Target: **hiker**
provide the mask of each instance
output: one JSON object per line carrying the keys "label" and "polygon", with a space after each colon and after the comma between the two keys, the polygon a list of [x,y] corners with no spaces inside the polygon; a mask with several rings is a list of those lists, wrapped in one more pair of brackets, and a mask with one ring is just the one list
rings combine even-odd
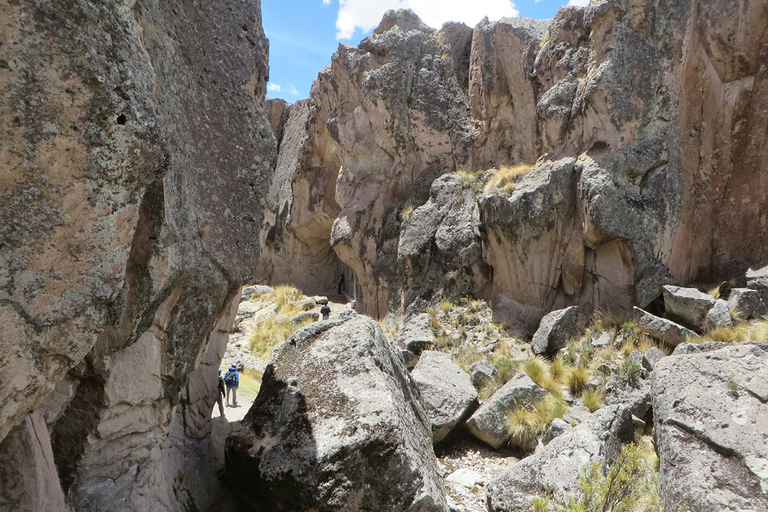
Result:
{"label": "hiker", "polygon": [[322,320],[328,320],[331,312],[331,308],[329,306],[327,301],[325,301],[322,306],[320,310],[320,312],[322,316]]}
{"label": "hiker", "polygon": [[340,295],[344,293],[345,289],[345,277],[343,273],[342,273],[339,278],[337,287],[337,291]]}
{"label": "hiker", "polygon": [[[239,375],[235,365],[231,365],[224,378],[224,382],[226,387],[226,400],[228,407],[230,404],[235,408],[237,405],[236,393],[239,385]],[[229,400],[231,395],[231,401]]]}
{"label": "hiker", "polygon": [[225,390],[225,385],[224,380],[221,375],[222,371],[220,367],[218,370],[218,380],[217,399],[217,403],[220,413],[220,417],[223,418],[225,417],[223,402],[223,397],[226,395]]}

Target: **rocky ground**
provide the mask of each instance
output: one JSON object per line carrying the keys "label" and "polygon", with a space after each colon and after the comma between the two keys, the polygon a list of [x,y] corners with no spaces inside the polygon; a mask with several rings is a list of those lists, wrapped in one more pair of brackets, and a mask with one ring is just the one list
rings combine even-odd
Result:
{"label": "rocky ground", "polygon": [[435,453],[444,471],[444,476],[447,493],[456,510],[467,512],[486,512],[486,487],[488,483],[500,475],[513,464],[519,461],[509,450],[494,451],[482,443],[471,439],[460,439],[451,441],[445,441],[435,446]]}
{"label": "rocky ground", "polygon": [[[404,368],[383,368],[399,349],[413,378],[402,381],[417,387],[427,421],[431,424],[437,467],[430,469],[414,458],[417,470],[442,477],[442,490],[452,511],[477,512],[522,510],[531,505],[532,489],[545,489],[557,496],[577,493],[585,461],[607,463],[626,443],[637,442],[652,478],[678,478],[669,470],[658,473],[658,458],[685,454],[675,443],[661,442],[658,455],[652,439],[652,404],[658,415],[664,413],[664,398],[679,379],[667,367],[688,364],[693,357],[733,362],[717,386],[736,405],[768,396],[757,378],[768,347],[760,343],[744,346],[710,342],[763,340],[767,324],[755,317],[764,311],[758,296],[746,288],[728,291],[731,306],[712,333],[697,337],[677,323],[638,310],[638,319],[618,324],[608,318],[585,327],[576,307],[547,314],[530,343],[511,336],[503,324],[494,324],[490,308],[483,300],[435,300],[412,312],[403,324],[385,331],[391,341],[381,342],[384,335],[370,319],[354,314],[340,297],[330,297],[331,321],[320,324],[299,322],[318,318],[321,298],[262,287],[244,291],[235,332],[231,337],[222,368],[233,364],[244,368],[238,407],[228,407],[222,420],[214,407],[214,442],[223,467],[224,439],[241,421],[258,395],[260,379],[271,350],[255,356],[250,350],[257,331],[270,328],[273,319],[294,324],[293,331],[308,325],[295,344],[274,351],[275,368],[294,368],[280,380],[299,374],[296,384],[308,401],[302,421],[321,421],[338,413],[332,411],[340,392],[354,403],[361,393],[381,392],[382,382],[348,382],[346,375],[372,375],[379,371],[394,379]],[[665,287],[667,309],[677,311],[677,320],[693,327],[723,300],[692,289]],[[752,460],[749,471],[759,476],[763,453],[726,436],[719,441]],[[511,433],[514,404],[525,407],[525,426],[533,435],[528,441]],[[260,407],[264,422],[293,412],[280,409],[282,400],[266,397]],[[734,504],[750,503],[727,493],[710,494],[729,511]],[[351,433],[358,430],[354,423],[365,418],[365,411],[356,411],[347,419]],[[402,419],[395,412],[386,431],[400,431]],[[658,340],[678,340],[681,345],[675,352],[670,345],[657,344]],[[445,427],[450,408],[457,409],[454,422]],[[763,409],[754,404],[755,417],[748,420],[755,424]],[[710,412],[715,405],[703,402],[695,405]],[[540,412],[551,415],[545,421],[534,418]],[[746,439],[755,432],[748,429],[738,435]],[[332,393],[324,388],[347,382]],[[636,510],[662,510],[646,504]],[[360,339],[371,345],[359,352]],[[470,402],[460,406],[462,392]],[[645,497],[659,500],[658,491]],[[691,333],[671,336],[672,330]],[[696,420],[681,416],[680,423]],[[550,354],[549,360],[533,353]],[[363,364],[368,357],[375,365]],[[519,462],[519,470],[508,471]],[[755,320],[737,323],[747,317]]]}
{"label": "rocky ground", "polygon": [[[486,510],[486,485],[519,459],[508,449],[494,450],[467,435],[447,440],[434,447],[445,482],[446,492],[455,510],[466,512],[482,512]],[[274,314],[274,303],[267,287],[258,287],[260,297],[254,298],[253,288],[248,288],[244,291],[237,317],[237,325],[229,340],[221,366],[223,373],[232,364],[244,368],[243,383],[238,390],[238,407],[225,406],[225,419],[220,419],[217,406],[212,409],[213,427],[213,437],[217,452],[223,458],[224,442],[228,434],[245,416],[258,393],[258,385],[251,376],[261,376],[268,358],[256,356],[249,350],[247,340],[254,329],[258,329],[260,322]],[[487,353],[502,343],[504,335],[491,321],[490,310],[483,301],[465,301],[445,313],[440,332],[442,349],[454,352],[459,349],[460,340],[469,340],[465,346],[478,346]],[[341,295],[327,295],[332,318],[350,306]],[[523,345],[515,343],[509,351],[517,357],[527,357]],[[482,329],[462,328],[466,321],[474,323],[478,326],[483,325]],[[320,304],[314,305],[306,311],[319,314]],[[224,501],[232,497],[221,497]],[[300,300],[310,300],[306,296]]]}

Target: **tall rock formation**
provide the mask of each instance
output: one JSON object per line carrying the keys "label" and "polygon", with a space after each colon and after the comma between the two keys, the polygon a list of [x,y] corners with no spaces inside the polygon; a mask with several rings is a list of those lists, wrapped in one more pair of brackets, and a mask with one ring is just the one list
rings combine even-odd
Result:
{"label": "tall rock formation", "polygon": [[[215,368],[221,358],[242,282],[252,276],[260,251],[258,236],[275,152],[275,140],[263,111],[267,66],[267,45],[261,25],[259,1],[190,3],[149,0],[103,3],[80,0],[53,2],[0,2],[3,132],[0,184],[0,375],[0,451],[8,455],[22,445],[34,452],[47,488],[54,466],[64,492],[52,493],[45,510],[64,510],[63,495],[78,510],[162,510],[205,508],[216,490],[199,484],[189,467],[206,467],[209,402],[215,398]],[[20,497],[33,494],[43,480],[13,478],[20,465],[2,469],[3,503],[17,510],[34,509],[36,504]]]}
{"label": "tall rock formation", "polygon": [[[388,12],[375,32],[356,48],[341,44],[330,65],[317,77],[309,100],[293,105],[284,132],[275,181],[276,220],[265,231],[265,256],[261,272],[275,282],[287,280],[311,290],[327,290],[335,279],[339,259],[354,269],[363,291],[367,312],[383,316],[388,309],[389,285],[398,282],[389,276],[398,275],[397,258],[400,207],[405,204],[420,205],[427,199],[431,182],[446,171],[464,167],[471,157],[472,139],[467,102],[457,62],[468,52],[471,32],[468,26],[449,24],[440,33],[423,24],[411,11]],[[329,238],[335,253],[327,251]]]}
{"label": "tall rock formation", "polygon": [[[768,232],[762,214],[768,163],[768,126],[762,106],[768,101],[768,7],[763,0],[743,0],[735,6],[718,3],[602,0],[583,8],[564,7],[550,23],[515,18],[481,23],[472,30],[451,24],[438,31],[425,27],[408,11],[389,12],[373,35],[354,49],[341,45],[330,66],[320,74],[304,107],[308,112],[304,131],[292,137],[303,142],[292,175],[278,170],[282,208],[268,228],[274,239],[291,240],[291,261],[302,261],[328,246],[297,235],[311,218],[322,217],[322,229],[313,230],[319,240],[329,231],[334,254],[326,253],[326,273],[311,282],[320,287],[331,281],[336,257],[353,268],[362,286],[366,311],[377,316],[445,286],[441,279],[424,288],[423,271],[471,276],[473,292],[490,299],[504,315],[533,325],[545,312],[572,304],[621,313],[653,301],[664,283],[717,279],[765,261]],[[495,187],[488,183],[492,175],[473,177],[477,215],[468,231],[477,233],[480,255],[468,265],[458,260],[444,262],[435,238],[427,239],[418,266],[393,248],[402,246],[411,211],[429,205],[426,191],[437,176],[461,170],[470,172],[519,164],[535,165],[516,187]],[[266,262],[281,262],[281,246],[273,244],[266,253]],[[298,153],[285,136],[279,157]],[[439,226],[441,219],[426,219],[423,210],[419,226]]]}

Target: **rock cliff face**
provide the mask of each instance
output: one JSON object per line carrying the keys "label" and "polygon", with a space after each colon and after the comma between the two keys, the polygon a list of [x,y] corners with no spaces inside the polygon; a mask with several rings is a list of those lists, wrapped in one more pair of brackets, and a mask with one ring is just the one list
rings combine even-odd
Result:
{"label": "rock cliff face", "polygon": [[317,78],[310,99],[293,105],[283,134],[274,194],[276,220],[266,228],[263,273],[273,282],[285,280],[311,288],[326,290],[336,277],[338,258],[353,268],[360,281],[369,313],[384,315],[388,305],[390,280],[384,276],[395,275],[400,221],[398,215],[403,204],[418,206],[427,199],[431,182],[446,171],[463,166],[471,157],[472,141],[467,102],[456,61],[468,52],[471,30],[464,25],[448,25],[439,33],[424,25],[411,11],[387,14],[375,32],[358,47],[340,46],[331,63]]}
{"label": "rock cliff face", "polygon": [[[221,358],[242,282],[252,275],[261,250],[255,233],[262,222],[265,195],[271,180],[276,141],[262,110],[268,69],[258,0],[233,4],[218,0],[198,5],[147,0],[110,3],[74,2],[0,2],[0,22],[3,101],[0,106],[4,129],[0,183],[0,371],[0,452],[33,454],[40,473],[6,487],[19,465],[3,468],[3,505],[16,510],[63,510],[70,504],[79,510],[134,509],[180,510],[206,507],[212,491],[183,470],[206,460],[208,419],[213,392],[202,392],[216,384],[215,369]],[[38,503],[24,499],[44,487],[53,490]]]}
{"label": "rock cliff face", "polygon": [[[275,278],[282,261],[316,262],[331,243],[335,253],[324,252],[321,272],[304,273],[306,282],[320,289],[332,281],[337,259],[351,266],[362,286],[366,311],[377,316],[405,306],[414,298],[444,287],[442,280],[415,283],[424,272],[469,276],[475,293],[489,299],[509,317],[520,317],[533,324],[546,312],[569,304],[621,313],[659,297],[663,283],[719,279],[764,261],[767,234],[762,208],[768,161],[767,84],[768,12],[765,2],[744,0],[736,10],[714,2],[594,1],[586,8],[563,8],[551,23],[512,18],[471,28],[449,24],[439,31],[425,27],[410,11],[389,12],[373,35],[354,48],[342,45],[316,82],[309,99],[293,107],[280,150],[280,159],[291,162],[289,174],[278,166],[279,206],[264,235],[267,247],[261,274]],[[414,207],[421,226],[439,226],[445,213],[431,206],[432,218],[422,208],[438,200],[426,192],[438,176],[461,170],[469,172],[517,164],[535,164],[515,190],[486,186],[488,178],[481,179],[467,207],[479,213],[462,223],[477,234],[475,259],[443,261],[438,237],[425,236],[418,266],[401,251]]]}

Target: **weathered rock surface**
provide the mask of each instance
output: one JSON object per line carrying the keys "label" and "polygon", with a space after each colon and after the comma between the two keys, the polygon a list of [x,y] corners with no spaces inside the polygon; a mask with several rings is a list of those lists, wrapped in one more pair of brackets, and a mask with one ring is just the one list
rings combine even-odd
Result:
{"label": "weathered rock surface", "polygon": [[638,377],[636,381],[629,383],[624,383],[614,379],[606,384],[605,389],[605,405],[619,405],[629,409],[631,414],[639,418],[643,418],[651,407],[652,403],[650,382],[645,378]]}
{"label": "weathered rock surface", "polygon": [[410,318],[405,324],[394,340],[397,345],[410,351],[416,354],[420,354],[423,350],[427,350],[435,344],[435,336],[430,326],[430,314],[423,313]]}
{"label": "weathered rock surface", "polygon": [[488,485],[488,510],[492,512],[506,512],[532,510],[531,500],[545,493],[550,493],[564,499],[570,496],[576,496],[579,490],[578,483],[584,469],[594,462],[611,463],[620,452],[621,445],[634,439],[632,417],[628,409],[616,405],[599,409],[587,420],[557,436],[545,446],[540,448],[532,455],[519,462]]}
{"label": "weathered rock surface", "polygon": [[707,329],[707,314],[715,306],[716,302],[715,298],[694,288],[685,288],[676,286],[666,285],[662,287],[666,314],[670,320],[674,321],[692,329],[702,332]]}
{"label": "weathered rock surface", "polygon": [[567,432],[573,428],[571,425],[562,419],[556,417],[552,422],[549,427],[541,437],[541,442],[545,445],[549,444],[552,440],[561,435]]}
{"label": "weathered rock surface", "polygon": [[289,319],[292,324],[296,325],[307,322],[311,322],[318,321],[321,315],[318,312],[306,311],[293,316]]}
{"label": "weathered rock surface", "polygon": [[[764,490],[768,487],[768,432],[764,427],[768,421],[768,407],[764,384],[768,375],[768,344],[736,343],[734,344],[680,345],[681,352],[658,362],[652,375],[654,417],[660,466],[660,484],[662,495],[674,502],[684,503],[694,512],[715,510],[730,511],[758,511],[768,509],[768,498]],[[689,346],[691,351],[681,350]]]}
{"label": "weathered rock surface", "polygon": [[459,174],[446,174],[434,180],[431,186],[429,199],[404,219],[400,227],[400,234],[397,247],[397,260],[406,267],[400,271],[406,278],[407,292],[402,300],[407,304],[413,296],[429,296],[438,288],[449,294],[481,294],[488,283],[488,270],[481,258],[481,242],[479,230],[479,213],[473,188],[477,186],[477,178]]}
{"label": "weathered rock surface", "polygon": [[259,395],[239,428],[228,437],[226,445],[227,480],[240,496],[258,510],[328,510],[447,511],[445,492],[432,447],[432,434],[429,421],[420,405],[418,390],[406,369],[395,345],[385,336],[376,322],[347,310],[334,318],[305,328],[277,348],[266,369]]}
{"label": "weathered rock surface", "polygon": [[411,374],[420,392],[423,406],[431,424],[434,444],[442,441],[453,429],[463,419],[468,415],[477,404],[478,396],[469,376],[455,363],[450,355],[442,352],[432,351],[424,351],[420,356],[417,364]]}
{"label": "weathered rock surface", "polygon": [[758,292],[764,304],[768,307],[768,265],[764,265],[756,268],[749,268],[745,274],[747,282],[747,287]]}
{"label": "weathered rock surface", "polygon": [[484,403],[478,409],[466,422],[467,427],[472,435],[496,449],[502,447],[510,438],[506,421],[508,413],[516,407],[524,407],[534,403],[545,396],[547,392],[535,384],[525,372],[520,372],[498,390]]}
{"label": "weathered rock surface", "polygon": [[652,347],[643,354],[642,365],[647,371],[652,372],[660,359],[666,357],[666,354],[661,350],[655,347]]}
{"label": "weathered rock surface", "polygon": [[[488,235],[483,257],[494,268],[493,291],[495,296],[509,297],[511,304],[519,304],[518,308],[511,308],[505,316],[508,322],[528,327],[537,325],[546,312],[566,305],[564,296],[557,297],[558,291],[553,289],[552,280],[558,281],[561,274],[569,274],[571,269],[563,268],[562,255],[574,251],[579,253],[584,249],[580,246],[572,246],[569,234],[576,226],[574,192],[576,173],[574,158],[567,158],[537,166],[523,178],[510,197],[504,194],[485,194],[478,199],[482,227]],[[580,282],[582,278],[581,255],[565,256],[575,265],[573,278]],[[574,294],[575,290],[569,277],[564,286]]]}
{"label": "weathered rock surface", "polygon": [[[467,26],[452,24],[440,33],[423,24],[411,11],[389,11],[376,30],[357,47],[340,46],[330,65],[319,74],[309,99],[293,106],[283,136],[274,195],[276,206],[274,219],[269,219],[263,236],[267,251],[259,273],[274,279],[292,272],[291,283],[307,283],[303,288],[327,288],[332,286],[338,259],[352,267],[358,278],[366,311],[382,316],[387,312],[388,298],[384,276],[398,276],[397,255],[399,224],[397,206],[409,201],[414,206],[424,203],[432,181],[447,170],[456,170],[469,159],[472,142],[466,93],[462,89],[455,59],[463,61],[468,53],[471,31]],[[329,237],[335,253],[328,244]]]}
{"label": "weathered rock surface", "polygon": [[766,315],[768,311],[760,296],[759,291],[746,288],[733,288],[730,293],[728,299],[728,305],[731,316],[735,321],[742,321],[754,318],[759,318]]}
{"label": "weathered rock surface", "polygon": [[533,337],[532,344],[532,351],[536,354],[549,353],[553,353],[565,346],[568,340],[575,337],[579,332],[579,309],[576,305],[560,310],[550,312],[542,318],[540,325]]}
{"label": "weathered rock surface", "polygon": [[[207,462],[210,407],[215,396],[215,359],[221,357],[243,281],[251,278],[260,253],[258,237],[275,154],[274,137],[262,110],[268,71],[259,0],[248,0],[233,5],[217,0],[198,5],[177,1],[103,2],[75,0],[67,2],[6,2],[0,9],[3,36],[0,117],[7,120],[0,155],[4,166],[0,183],[0,369],[6,377],[0,383],[0,439],[28,422],[57,384],[66,379],[70,384],[48,426],[57,479],[31,472],[13,486],[15,495],[32,496],[45,486],[53,494],[57,484],[76,510],[134,509],[177,510],[207,508],[220,486]],[[3,445],[3,459],[10,459],[9,448]]]}
{"label": "weathered rock surface", "polygon": [[498,375],[498,368],[485,358],[473,363],[470,367],[470,377],[474,386],[477,390],[481,389]]}
{"label": "weathered rock surface", "polygon": [[657,317],[639,308],[634,308],[634,312],[640,330],[656,339],[674,347],[686,341],[688,337],[696,336],[695,332],[669,320]]}
{"label": "weathered rock surface", "polygon": [[706,329],[711,330],[717,328],[725,328],[732,327],[733,323],[731,315],[728,301],[717,299],[713,307],[706,313],[705,321]]}
{"label": "weathered rock surface", "polygon": [[470,114],[479,131],[475,144],[474,161],[477,168],[487,168],[518,163],[533,163],[541,154],[536,124],[517,122],[535,114],[538,97],[529,76],[550,24],[550,20],[535,20],[523,18],[505,18],[495,22],[481,21],[472,32],[472,44],[469,66],[469,100]]}
{"label": "weathered rock surface", "polygon": [[[571,305],[625,314],[635,305],[645,307],[661,294],[661,285],[729,274],[735,260],[747,267],[767,260],[768,222],[764,222],[768,159],[762,149],[768,136],[763,105],[768,104],[763,32],[768,16],[761,0],[749,0],[739,9],[727,9],[725,4],[684,2],[673,5],[634,1],[602,1],[583,8],[563,8],[550,23],[519,19],[483,22],[473,29],[454,24],[440,31],[429,30],[410,12],[389,12],[373,35],[355,48],[342,46],[327,69],[320,74],[308,102],[295,111],[298,146],[288,144],[286,127],[280,158],[290,162],[276,212],[263,235],[273,257],[262,267],[264,275],[284,275],[278,262],[301,261],[318,268],[316,285],[332,282],[335,256],[326,252],[329,238],[337,256],[355,271],[367,313],[382,316],[389,310],[402,310],[417,297],[442,287],[445,272],[482,297],[492,300],[509,324],[517,318],[525,329],[534,326],[546,312]],[[534,168],[513,191],[484,191],[485,177],[474,184],[476,204],[465,190],[444,196],[444,204],[453,203],[462,229],[445,215],[437,196],[426,193],[439,176],[462,169],[468,172],[536,162]],[[460,248],[447,268],[441,247]],[[439,186],[458,184],[452,177]]]}
{"label": "weathered rock surface", "polygon": [[53,512],[64,512],[72,510],[66,503],[56,469],[47,426],[40,412],[34,412],[26,417],[24,421],[13,429],[5,438],[0,446],[0,451],[4,454],[3,463],[0,469],[0,510],[24,512],[48,511]]}

